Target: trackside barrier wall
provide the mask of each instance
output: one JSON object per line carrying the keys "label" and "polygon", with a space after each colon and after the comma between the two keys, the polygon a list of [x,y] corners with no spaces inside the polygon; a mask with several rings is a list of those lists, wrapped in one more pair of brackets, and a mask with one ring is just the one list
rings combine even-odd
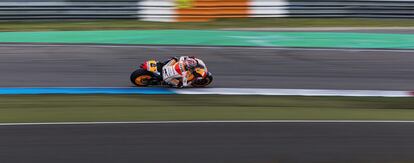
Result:
{"label": "trackside barrier wall", "polygon": [[49,19],[137,19],[149,21],[185,22],[192,21],[206,21],[219,18],[236,18],[259,17],[320,17],[324,18],[328,17],[371,18],[414,18],[414,0],[4,0],[0,2],[0,20],[26,20]]}
{"label": "trackside barrier wall", "polygon": [[40,1],[30,0],[20,0],[14,1],[0,1],[0,20],[25,20],[48,19],[137,19],[138,17],[139,6],[136,0],[118,0],[120,1],[112,0],[113,1],[107,0],[47,0]]}
{"label": "trackside barrier wall", "polygon": [[259,17],[283,17],[287,16],[287,9],[288,3],[284,0],[144,0],[140,2],[140,6],[142,6],[140,14],[143,20],[156,21],[184,22],[205,21],[220,18],[236,18]]}

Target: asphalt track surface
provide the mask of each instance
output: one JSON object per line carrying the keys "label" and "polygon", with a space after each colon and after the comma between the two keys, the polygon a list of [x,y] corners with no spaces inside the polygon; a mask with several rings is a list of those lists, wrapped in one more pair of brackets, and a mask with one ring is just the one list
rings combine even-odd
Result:
{"label": "asphalt track surface", "polygon": [[145,46],[109,45],[60,45],[32,44],[0,44],[0,87],[130,87],[129,75],[140,63],[151,58],[163,60],[172,56],[187,55],[194,55],[204,60],[215,77],[212,87],[271,88],[335,89],[362,89],[385,90],[414,90],[414,50],[390,50],[386,51],[365,49],[317,49],[283,48],[237,47],[197,47]]}
{"label": "asphalt track surface", "polygon": [[[235,162],[239,163],[308,162],[383,162],[414,161],[414,123],[233,123],[229,124],[213,123],[201,124],[118,124],[96,125],[51,125],[29,126],[0,126],[0,162],[114,162],[173,162],[182,163],[189,162],[228,163]],[[129,75],[142,61],[153,58],[162,60],[175,55],[194,55],[204,59],[216,78],[212,87],[288,88],[355,89],[414,90],[414,50],[398,50],[312,49],[271,48],[245,47],[189,47],[105,45],[60,45],[0,44],[0,87],[130,87]]]}
{"label": "asphalt track surface", "polygon": [[414,123],[194,123],[186,123],[184,124],[117,124],[95,125],[56,125],[22,126],[0,126],[0,162],[9,163],[37,162],[82,163],[98,162],[103,163],[126,162],[176,163],[244,163],[311,162],[402,162],[414,162]]}

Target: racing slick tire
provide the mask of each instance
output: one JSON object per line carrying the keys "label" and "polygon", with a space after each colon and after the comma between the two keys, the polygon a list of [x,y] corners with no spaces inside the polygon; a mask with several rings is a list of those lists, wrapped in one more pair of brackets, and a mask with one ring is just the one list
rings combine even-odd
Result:
{"label": "racing slick tire", "polygon": [[199,88],[208,86],[213,80],[213,76],[209,73],[207,77],[205,79],[193,81],[195,82],[191,85],[194,87]]}
{"label": "racing slick tire", "polygon": [[130,79],[133,84],[139,87],[144,87],[149,86],[149,82],[153,77],[152,73],[147,71],[147,70],[142,69],[138,69],[131,74]]}

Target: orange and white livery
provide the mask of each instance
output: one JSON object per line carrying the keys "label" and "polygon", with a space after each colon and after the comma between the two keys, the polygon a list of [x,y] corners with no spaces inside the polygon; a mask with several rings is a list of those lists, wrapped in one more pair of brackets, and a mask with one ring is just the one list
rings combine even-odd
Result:
{"label": "orange and white livery", "polygon": [[174,86],[179,86],[181,81],[183,87],[188,87],[191,83],[192,82],[187,79],[192,75],[192,72],[198,63],[198,61],[194,58],[186,56],[181,56],[178,60],[174,59],[170,60],[163,68],[163,79],[165,82]]}

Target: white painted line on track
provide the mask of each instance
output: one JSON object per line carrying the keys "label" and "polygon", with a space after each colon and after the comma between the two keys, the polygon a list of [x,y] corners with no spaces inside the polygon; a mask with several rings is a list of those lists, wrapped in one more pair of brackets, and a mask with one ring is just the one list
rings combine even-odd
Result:
{"label": "white painted line on track", "polygon": [[240,46],[236,46],[238,47],[232,46],[192,46],[170,45],[114,45],[100,45],[78,44],[0,44],[0,47],[77,47],[100,48],[143,48],[156,49],[160,48],[171,49],[216,49],[218,50],[223,48],[230,49],[239,49],[264,50],[296,50],[319,51],[338,51],[361,52],[393,52],[410,53],[414,53],[414,49],[375,49],[343,48],[315,48],[311,47],[307,48],[299,47],[262,47]]}
{"label": "white painted line on track", "polygon": [[47,125],[99,125],[122,124],[185,124],[208,123],[414,123],[414,120],[207,120],[205,121],[136,121],[114,122],[55,122],[33,123],[0,123],[0,126],[26,126]]}
{"label": "white painted line on track", "polygon": [[414,96],[413,92],[409,91],[393,91],[371,90],[346,90],[312,89],[272,89],[250,88],[217,88],[199,89],[196,88],[192,89],[178,89],[173,91],[178,94],[203,95],[211,94],[212,95],[258,95],[281,96],[338,96],[359,97],[410,97]]}

